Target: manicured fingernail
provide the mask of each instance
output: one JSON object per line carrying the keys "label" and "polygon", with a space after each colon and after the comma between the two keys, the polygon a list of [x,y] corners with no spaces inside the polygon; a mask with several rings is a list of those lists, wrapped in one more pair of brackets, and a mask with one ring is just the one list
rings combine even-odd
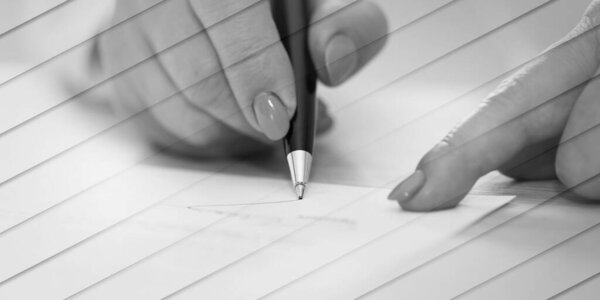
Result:
{"label": "manicured fingernail", "polygon": [[285,106],[282,103],[278,96],[273,93],[267,92],[258,95],[255,99],[253,104],[255,116],[259,126],[265,136],[272,140],[278,140],[284,137],[289,129],[289,120]]}
{"label": "manicured fingernail", "polygon": [[418,170],[406,179],[393,190],[388,197],[389,200],[398,201],[399,203],[403,203],[409,200],[416,195],[416,194],[426,182],[426,175],[420,170]]}
{"label": "manicured fingernail", "polygon": [[356,45],[354,43],[350,38],[342,34],[338,34],[331,39],[326,46],[325,57],[326,68],[331,84],[336,85],[341,83],[353,74],[358,65],[358,57]]}

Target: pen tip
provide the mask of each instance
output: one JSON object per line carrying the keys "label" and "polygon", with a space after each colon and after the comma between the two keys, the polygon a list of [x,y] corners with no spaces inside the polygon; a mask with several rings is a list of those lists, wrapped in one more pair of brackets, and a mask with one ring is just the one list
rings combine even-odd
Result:
{"label": "pen tip", "polygon": [[302,200],[304,196],[306,185],[302,183],[300,183],[295,186],[296,193],[298,197],[299,200]]}

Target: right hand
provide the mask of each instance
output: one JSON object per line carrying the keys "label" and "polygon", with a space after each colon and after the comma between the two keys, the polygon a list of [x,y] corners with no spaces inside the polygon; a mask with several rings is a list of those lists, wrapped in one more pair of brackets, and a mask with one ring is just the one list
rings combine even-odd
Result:
{"label": "right hand", "polygon": [[[285,136],[296,105],[293,74],[288,56],[279,40],[279,36],[271,14],[269,2],[264,0],[166,0],[143,15],[134,19],[123,28],[105,36],[100,42],[100,54],[103,64],[111,74],[115,74],[143,58],[150,57],[149,61],[113,79],[118,96],[112,101],[118,109],[130,115],[148,109],[139,117],[141,128],[155,143],[188,154],[205,156],[246,154],[264,149]],[[387,26],[383,13],[373,4],[366,1],[342,0],[309,0],[311,5],[313,24],[309,31],[310,51],[321,81],[329,85],[338,85],[347,79],[374,57],[384,44]],[[119,15],[131,11],[139,11],[148,4],[141,0],[117,0],[116,18],[124,19]],[[319,127],[325,127],[332,122],[322,108]]]}

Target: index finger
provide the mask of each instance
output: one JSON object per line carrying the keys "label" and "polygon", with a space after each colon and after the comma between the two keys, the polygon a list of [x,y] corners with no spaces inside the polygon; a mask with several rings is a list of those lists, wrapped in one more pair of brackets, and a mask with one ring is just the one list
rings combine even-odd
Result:
{"label": "index finger", "polygon": [[[500,167],[526,146],[546,140],[561,133],[567,121],[569,111],[585,83],[596,71],[599,61],[597,54],[598,22],[589,16],[594,16],[596,8],[592,7],[576,28],[560,43],[535,59],[525,67],[509,78],[490,96],[485,100],[478,110],[469,117],[428,153],[419,163],[417,176],[426,178],[421,180],[408,180],[393,191],[390,197],[399,201],[404,209],[424,211],[455,206],[468,192],[479,177]],[[414,187],[415,183],[420,183],[420,187]]]}
{"label": "index finger", "polygon": [[225,20],[207,28],[207,32],[215,48],[231,90],[248,124],[257,131],[262,131],[255,116],[252,104],[255,98],[263,92],[272,92],[276,94],[287,110],[288,120],[294,114],[296,102],[294,86],[294,78],[288,56],[279,39],[279,35],[271,14],[270,6],[268,1],[245,0],[241,10],[239,0],[191,0],[191,5],[201,21],[215,19],[215,11],[219,11],[226,7],[230,7],[239,12],[233,17]]}

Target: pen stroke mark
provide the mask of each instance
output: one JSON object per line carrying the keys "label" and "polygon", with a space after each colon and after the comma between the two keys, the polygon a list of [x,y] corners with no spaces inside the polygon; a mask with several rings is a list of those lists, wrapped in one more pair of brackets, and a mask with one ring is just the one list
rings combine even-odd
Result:
{"label": "pen stroke mark", "polygon": [[197,205],[189,206],[186,208],[193,210],[198,210],[203,208],[218,207],[225,207],[246,206],[266,205],[273,204],[289,203],[301,201],[300,199],[294,199],[292,200],[273,201],[265,202],[261,202],[239,203],[229,203],[217,204]]}

